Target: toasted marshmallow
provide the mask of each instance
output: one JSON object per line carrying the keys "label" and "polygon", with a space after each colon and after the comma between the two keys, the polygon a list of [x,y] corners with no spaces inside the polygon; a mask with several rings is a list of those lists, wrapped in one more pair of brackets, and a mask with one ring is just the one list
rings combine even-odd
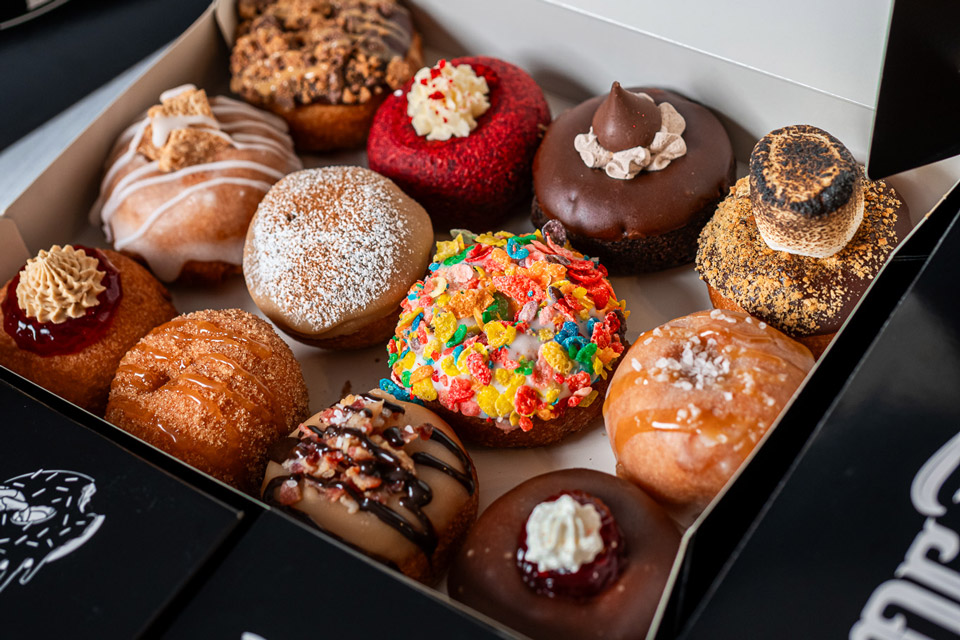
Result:
{"label": "toasted marshmallow", "polygon": [[836,254],[853,238],[862,221],[864,208],[862,171],[847,148],[829,133],[809,125],[795,125],[776,130],[766,135],[757,143],[750,157],[749,170],[750,197],[753,212],[761,238],[772,249],[798,255],[824,258]]}

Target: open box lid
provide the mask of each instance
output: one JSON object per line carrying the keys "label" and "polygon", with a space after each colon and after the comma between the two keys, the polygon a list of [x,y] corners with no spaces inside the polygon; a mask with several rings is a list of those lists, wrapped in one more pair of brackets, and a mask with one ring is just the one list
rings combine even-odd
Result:
{"label": "open box lid", "polygon": [[894,5],[889,31],[882,78],[878,95],[867,171],[874,180],[960,154],[960,120],[957,116],[957,107],[960,103],[960,43],[956,26],[960,21],[960,5],[946,0],[901,0]]}

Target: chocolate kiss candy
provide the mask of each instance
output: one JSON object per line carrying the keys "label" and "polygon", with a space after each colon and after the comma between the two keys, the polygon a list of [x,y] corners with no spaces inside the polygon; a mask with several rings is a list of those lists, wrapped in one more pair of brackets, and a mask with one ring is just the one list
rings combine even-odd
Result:
{"label": "chocolate kiss candy", "polygon": [[591,123],[595,134],[601,146],[611,152],[615,152],[639,146],[649,146],[661,126],[661,117],[659,109],[652,99],[639,96],[622,88],[619,82],[614,82],[610,93],[597,109]]}

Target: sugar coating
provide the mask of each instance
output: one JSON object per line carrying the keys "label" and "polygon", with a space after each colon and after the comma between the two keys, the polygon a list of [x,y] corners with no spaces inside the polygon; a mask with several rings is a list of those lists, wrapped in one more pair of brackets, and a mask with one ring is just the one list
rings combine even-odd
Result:
{"label": "sugar coating", "polygon": [[308,325],[315,331],[329,328],[360,313],[381,299],[390,288],[395,272],[416,259],[410,245],[412,233],[408,220],[411,201],[391,181],[362,167],[327,167],[296,172],[282,179],[264,198],[251,224],[244,270],[249,287],[272,299],[291,324]]}

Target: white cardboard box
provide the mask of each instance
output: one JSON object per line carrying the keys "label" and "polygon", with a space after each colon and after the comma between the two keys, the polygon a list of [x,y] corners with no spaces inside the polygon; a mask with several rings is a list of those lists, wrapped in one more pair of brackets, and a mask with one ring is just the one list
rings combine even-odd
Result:
{"label": "white cardboard box", "polygon": [[[756,140],[770,130],[787,124],[806,123],[820,126],[844,141],[859,160],[865,159],[874,109],[861,102],[793,80],[632,26],[629,21],[640,19],[627,2],[613,3],[604,19],[587,13],[585,2],[572,2],[573,7],[544,0],[489,0],[479,3],[421,0],[411,3],[416,22],[427,43],[428,55],[486,54],[501,57],[527,69],[545,89],[555,114],[584,98],[606,91],[613,80],[671,88],[709,106],[721,117],[731,136],[738,159],[745,161]],[[10,277],[29,255],[52,244],[73,241],[104,246],[103,234],[88,223],[88,210],[95,198],[102,173],[102,163],[118,134],[168,88],[190,81],[214,93],[227,87],[227,44],[234,30],[233,1],[216,2],[88,126],[0,216],[0,280]],[[580,466],[614,472],[614,459],[600,420],[593,427],[555,446],[526,450],[471,450],[481,478],[480,509],[526,478],[554,469]],[[612,280],[631,313],[627,336],[632,342],[640,333],[676,317],[711,306],[704,287],[691,266],[645,276]],[[315,411],[340,398],[346,377],[354,390],[370,388],[389,373],[382,347],[353,352],[325,352],[294,343],[292,347],[303,368]],[[910,206],[915,225],[960,177],[960,161],[954,159],[905,173],[890,179]],[[239,277],[211,291],[173,287],[176,308],[184,312],[211,306],[255,309]],[[308,157],[307,165],[365,162],[361,152]],[[513,231],[531,228],[523,210],[504,226]]]}

